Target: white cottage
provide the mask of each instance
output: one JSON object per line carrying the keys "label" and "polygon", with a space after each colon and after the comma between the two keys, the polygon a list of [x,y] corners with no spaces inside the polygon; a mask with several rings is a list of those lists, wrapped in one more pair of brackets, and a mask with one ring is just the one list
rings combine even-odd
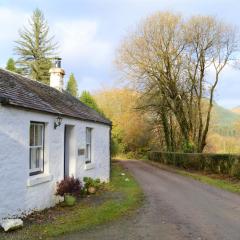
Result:
{"label": "white cottage", "polygon": [[108,181],[110,173],[110,136],[111,122],[63,90],[63,83],[64,71],[61,67],[58,61],[55,67],[51,69],[50,86],[38,82],[8,71],[0,69],[0,219],[10,216],[21,216],[22,213],[29,212],[36,209],[39,210],[52,206],[56,203],[57,199],[55,195],[56,182],[60,181],[67,176],[73,176],[82,179],[85,175],[94,178],[99,178],[103,181]]}

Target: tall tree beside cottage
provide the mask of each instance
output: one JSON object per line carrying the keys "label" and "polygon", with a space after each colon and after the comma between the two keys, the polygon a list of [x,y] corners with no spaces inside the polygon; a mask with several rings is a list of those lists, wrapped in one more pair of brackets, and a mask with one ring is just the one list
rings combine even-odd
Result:
{"label": "tall tree beside cottage", "polygon": [[[165,138],[166,150],[171,151],[177,151],[175,150],[202,152],[206,145],[206,140],[209,128],[213,104],[214,94],[222,71],[238,51],[237,44],[236,31],[233,27],[222,22],[213,17],[207,16],[194,16],[189,19],[184,19],[182,16],[168,12],[159,12],[151,16],[141,23],[135,31],[131,33],[121,45],[117,61],[122,71],[127,74],[127,79],[133,82],[133,86],[141,95],[141,110],[150,112],[156,120],[156,125],[159,125]],[[208,79],[208,73],[211,69],[211,79]]]}
{"label": "tall tree beside cottage", "polygon": [[66,91],[70,93],[72,96],[77,97],[78,95],[78,89],[77,82],[75,78],[73,73],[71,73],[68,81]]}
{"label": "tall tree beside cottage", "polygon": [[22,70],[23,74],[28,76],[38,81],[49,84],[49,70],[51,66],[51,58],[54,58],[56,55],[57,44],[53,40],[54,36],[49,36],[49,27],[47,22],[42,11],[37,8],[33,13],[32,17],[29,19],[28,26],[23,27],[19,32],[19,38],[16,42],[16,45],[14,49],[15,52],[19,57],[17,61]]}
{"label": "tall tree beside cottage", "polygon": [[91,108],[95,110],[101,114],[104,115],[103,111],[100,109],[96,101],[92,95],[91,95],[89,91],[84,90],[83,92],[82,90],[82,92],[79,99],[80,99],[81,103],[82,102]]}

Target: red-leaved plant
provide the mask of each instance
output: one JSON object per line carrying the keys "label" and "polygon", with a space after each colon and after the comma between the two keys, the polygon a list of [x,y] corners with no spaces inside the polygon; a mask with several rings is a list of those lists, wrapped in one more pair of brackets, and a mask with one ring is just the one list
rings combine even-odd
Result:
{"label": "red-leaved plant", "polygon": [[57,186],[56,195],[63,196],[66,194],[68,194],[76,197],[80,195],[82,189],[82,185],[81,181],[77,178],[75,178],[72,176],[73,177],[68,177],[61,181],[62,182],[57,182]]}

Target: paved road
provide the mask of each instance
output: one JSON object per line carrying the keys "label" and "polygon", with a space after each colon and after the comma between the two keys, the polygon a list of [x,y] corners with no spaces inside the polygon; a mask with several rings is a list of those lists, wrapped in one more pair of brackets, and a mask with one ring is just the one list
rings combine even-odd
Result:
{"label": "paved road", "polygon": [[128,161],[121,163],[131,171],[142,187],[146,196],[146,202],[142,208],[135,214],[131,217],[125,218],[107,225],[100,226],[87,232],[78,233],[64,237],[65,240],[76,240],[80,239],[97,240],[140,240],[144,239],[149,240],[186,240],[188,239],[201,240],[205,239],[210,240],[240,240],[240,196],[217,189],[186,177],[162,170],[142,162],[134,161]]}

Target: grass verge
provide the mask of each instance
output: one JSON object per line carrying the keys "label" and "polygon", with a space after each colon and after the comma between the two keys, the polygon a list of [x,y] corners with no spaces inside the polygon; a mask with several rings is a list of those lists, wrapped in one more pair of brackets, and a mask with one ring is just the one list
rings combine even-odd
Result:
{"label": "grass verge", "polygon": [[212,174],[210,175],[198,172],[191,172],[177,168],[172,166],[166,165],[148,160],[144,161],[164,170],[173,172],[181,175],[184,176],[190,177],[196,180],[216,187],[221,189],[240,194],[240,181],[235,179],[215,174],[216,175]]}
{"label": "grass verge", "polygon": [[[130,174],[124,170],[120,164],[116,162],[112,162],[111,183],[107,186],[108,191],[102,193],[98,196],[94,196],[94,202],[90,198],[85,201],[81,201],[73,207],[69,208],[58,206],[52,210],[55,211],[63,211],[65,214],[58,214],[49,222],[38,224],[34,223],[24,227],[24,228],[15,232],[9,233],[0,232],[0,239],[3,240],[9,239],[20,240],[44,239],[44,240],[56,238],[61,235],[91,228],[97,225],[109,222],[129,213],[139,207],[143,199],[143,193],[138,184]],[[120,174],[124,172],[124,177]],[[127,177],[128,181],[125,181]]]}

